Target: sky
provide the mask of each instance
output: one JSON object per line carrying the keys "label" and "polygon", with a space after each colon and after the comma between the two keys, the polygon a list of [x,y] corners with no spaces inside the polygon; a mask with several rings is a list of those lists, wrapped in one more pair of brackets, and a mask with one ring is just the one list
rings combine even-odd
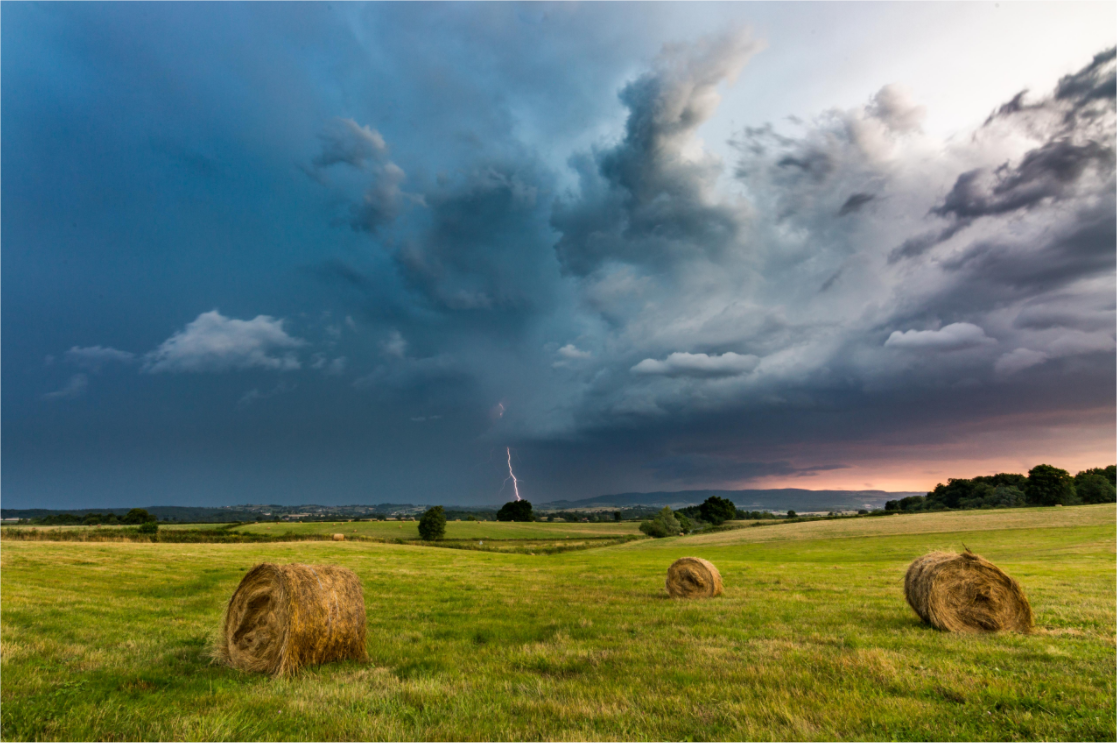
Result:
{"label": "sky", "polygon": [[1115,461],[1115,308],[1117,249],[1114,50],[1117,8],[1113,3],[152,3],[29,3],[0,4],[0,497],[5,508],[394,502],[496,505],[513,498],[509,458],[522,496],[537,503],[629,491],[766,488],[928,490],[941,481],[1049,464],[1075,471]]}

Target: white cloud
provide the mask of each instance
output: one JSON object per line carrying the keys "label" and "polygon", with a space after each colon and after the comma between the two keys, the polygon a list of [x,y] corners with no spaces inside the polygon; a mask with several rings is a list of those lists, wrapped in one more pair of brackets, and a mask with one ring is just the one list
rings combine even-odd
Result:
{"label": "white cloud", "polygon": [[142,371],[150,373],[165,372],[218,372],[236,369],[260,368],[281,371],[298,370],[300,363],[294,353],[283,351],[304,346],[306,341],[288,335],[283,328],[283,320],[261,315],[251,320],[229,319],[214,310],[200,315],[195,320],[166,340],[156,349],[146,355]]}
{"label": "white cloud", "polygon": [[567,344],[558,350],[558,354],[565,359],[573,360],[578,359],[587,359],[592,357],[591,353],[587,351],[582,351],[572,344]]}
{"label": "white cloud", "polygon": [[592,358],[592,353],[581,350],[572,344],[568,344],[558,349],[557,353],[562,359],[551,364],[553,368],[564,368],[574,366],[577,362]]}
{"label": "white cloud", "polygon": [[401,334],[398,330],[392,330],[387,341],[382,344],[383,349],[387,354],[401,358],[405,356],[408,344]]}
{"label": "white cloud", "polygon": [[132,353],[98,345],[90,347],[82,347],[74,346],[64,353],[65,360],[82,368],[97,372],[107,363],[131,363],[136,357]]}
{"label": "white cloud", "polygon": [[924,331],[910,330],[905,332],[894,331],[885,342],[885,347],[914,350],[952,351],[995,343],[995,339],[986,336],[982,328],[974,324],[962,322],[949,325],[939,330],[928,330]]}
{"label": "white cloud", "polygon": [[705,377],[735,376],[751,372],[757,365],[760,359],[753,355],[740,355],[732,352],[728,352],[719,356],[711,356],[703,353],[697,354],[676,352],[671,354],[663,361],[645,359],[631,368],[631,372],[636,374],[651,375]]}
{"label": "white cloud", "polygon": [[331,375],[340,375],[347,369],[347,357],[338,357],[330,361],[324,353],[316,353],[312,358],[311,368],[317,370],[322,371],[326,374]]}
{"label": "white cloud", "polygon": [[65,399],[72,399],[81,396],[85,391],[88,385],[88,379],[87,375],[78,373],[72,376],[67,384],[59,390],[52,392],[43,395],[43,399],[50,401]]}
{"label": "white cloud", "polygon": [[1048,359],[1048,354],[1025,348],[1019,348],[1000,357],[995,364],[994,368],[997,374],[1004,376],[1010,376],[1030,367],[1040,364]]}
{"label": "white cloud", "polygon": [[254,388],[245,393],[238,402],[237,406],[241,408],[245,407],[259,400],[265,399],[294,390],[296,385],[280,382],[275,387],[270,390],[262,393],[258,388]]}

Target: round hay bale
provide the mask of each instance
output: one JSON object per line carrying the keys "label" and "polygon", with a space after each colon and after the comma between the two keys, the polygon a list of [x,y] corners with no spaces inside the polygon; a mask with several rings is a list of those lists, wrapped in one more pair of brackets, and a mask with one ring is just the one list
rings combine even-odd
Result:
{"label": "round hay bale", "polygon": [[240,670],[280,676],[292,676],[306,666],[347,659],[367,661],[365,604],[360,580],[352,570],[330,565],[278,564],[264,563],[256,566],[245,575],[226,607],[217,654],[224,662]]}
{"label": "round hay bale", "polygon": [[344,541],[345,539],[345,535],[341,533],[336,533],[331,537],[335,541]]}
{"label": "round hay bale", "polygon": [[666,586],[668,593],[674,598],[703,598],[721,595],[723,591],[722,579],[716,567],[705,559],[693,557],[685,557],[677,560],[671,565],[667,573]]}
{"label": "round hay bale", "polygon": [[940,630],[955,632],[985,632],[1006,630],[1027,633],[1033,629],[1033,614],[1029,603],[1019,584],[993,564],[968,550],[963,553],[933,552],[912,561],[905,576],[905,596],[909,604],[922,620]]}

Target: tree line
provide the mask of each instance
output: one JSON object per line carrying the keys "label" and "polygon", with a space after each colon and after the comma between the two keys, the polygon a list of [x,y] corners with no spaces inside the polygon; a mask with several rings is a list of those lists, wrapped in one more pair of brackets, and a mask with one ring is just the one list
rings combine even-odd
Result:
{"label": "tree line", "polygon": [[157,521],[157,517],[146,510],[141,508],[132,508],[123,517],[111,512],[103,514],[94,512],[78,515],[68,513],[52,514],[36,519],[31,520],[31,523],[42,525],[138,525]]}
{"label": "tree line", "polygon": [[1029,506],[1073,505],[1117,502],[1117,465],[1083,470],[1072,477],[1068,471],[1044,463],[1030,469],[1029,474],[1004,473],[967,479],[950,478],[946,484],[939,483],[932,491],[923,496],[912,496],[885,502],[885,510],[895,512],[912,512],[954,509],[1001,508]]}

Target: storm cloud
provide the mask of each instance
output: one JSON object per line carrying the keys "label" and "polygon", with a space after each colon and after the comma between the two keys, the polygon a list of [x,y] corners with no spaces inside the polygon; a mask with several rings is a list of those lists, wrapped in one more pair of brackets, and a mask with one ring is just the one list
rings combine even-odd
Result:
{"label": "storm cloud", "polygon": [[[1048,91],[976,83],[965,90],[997,91],[945,127],[938,108],[956,105],[959,78],[936,58],[846,74],[842,55],[865,38],[869,9],[840,5],[824,10],[841,29],[840,53],[803,36],[801,20],[788,15],[765,40],[747,26],[751,16],[786,12],[747,5],[87,5],[6,6],[4,29],[4,448],[8,497],[69,499],[78,490],[109,499],[129,487],[166,502],[212,497],[217,502],[500,502],[509,446],[527,498],[538,501],[662,487],[845,486],[888,481],[906,490],[996,467],[1113,448],[1116,228],[1114,49],[1067,52],[1051,63]],[[989,43],[1018,61],[1033,56],[992,34]],[[940,79],[954,81],[931,97],[920,89]],[[951,7],[944,30],[971,11]]]}
{"label": "storm cloud", "polygon": [[552,224],[563,234],[555,248],[564,270],[576,275],[586,275],[611,261],[659,267],[705,255],[719,255],[735,244],[740,234],[739,213],[716,193],[714,186],[721,169],[719,159],[697,148],[696,130],[716,112],[719,101],[718,85],[732,82],[751,57],[764,46],[743,30],[702,39],[691,45],[667,45],[656,60],[655,68],[624,87],[618,96],[628,110],[623,139],[617,146],[574,158],[570,163],[579,172],[580,193],[556,201]]}

